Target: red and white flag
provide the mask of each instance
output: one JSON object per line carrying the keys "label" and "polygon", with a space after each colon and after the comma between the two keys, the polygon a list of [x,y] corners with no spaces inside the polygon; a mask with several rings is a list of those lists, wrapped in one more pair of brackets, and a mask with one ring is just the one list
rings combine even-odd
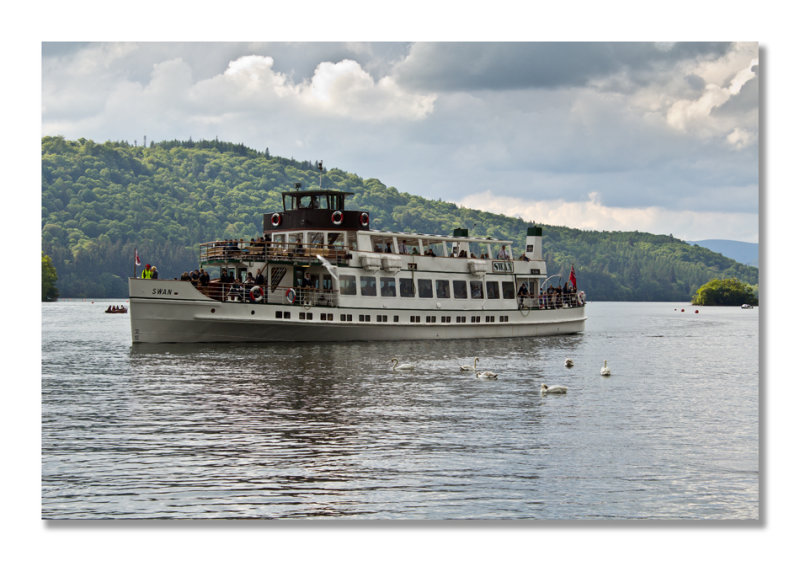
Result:
{"label": "red and white flag", "polygon": [[139,259],[138,249],[135,249],[135,264],[136,266],[140,266],[141,264],[140,257]]}
{"label": "red and white flag", "polygon": [[577,288],[577,284],[576,277],[574,269],[574,266],[571,266],[571,270],[570,274],[569,279],[572,284],[574,288]]}

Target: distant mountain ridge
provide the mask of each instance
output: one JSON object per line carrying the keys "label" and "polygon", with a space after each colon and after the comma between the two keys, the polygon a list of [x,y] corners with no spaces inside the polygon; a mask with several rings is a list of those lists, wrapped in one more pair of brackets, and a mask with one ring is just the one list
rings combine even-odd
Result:
{"label": "distant mountain ridge", "polygon": [[721,254],[738,262],[749,266],[758,267],[759,263],[759,244],[731,240],[713,239],[693,241],[687,241],[686,243],[697,245]]}

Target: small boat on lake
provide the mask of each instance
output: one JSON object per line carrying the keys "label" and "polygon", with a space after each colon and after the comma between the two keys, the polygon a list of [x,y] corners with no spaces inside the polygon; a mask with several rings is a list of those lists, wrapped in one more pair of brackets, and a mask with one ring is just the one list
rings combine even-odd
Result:
{"label": "small boat on lake", "polygon": [[128,313],[128,309],[123,305],[124,306],[109,306],[105,311],[105,313],[119,314],[123,314]]}
{"label": "small boat on lake", "polygon": [[263,236],[256,240],[221,240],[200,244],[200,275],[179,280],[129,278],[132,343],[199,342],[266,342],[460,339],[562,335],[584,331],[586,295],[572,287],[547,284],[559,275],[548,276],[542,248],[542,227],[528,227],[524,249],[512,251],[512,241],[468,235],[468,229],[456,228],[451,235],[392,232],[371,229],[369,212],[346,209],[345,200],[351,193],[321,189],[284,191],[283,210],[263,214]]}

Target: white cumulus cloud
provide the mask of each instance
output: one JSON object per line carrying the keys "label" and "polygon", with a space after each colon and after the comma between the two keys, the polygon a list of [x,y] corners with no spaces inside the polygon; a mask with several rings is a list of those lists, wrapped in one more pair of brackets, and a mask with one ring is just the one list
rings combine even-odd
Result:
{"label": "white cumulus cloud", "polygon": [[[526,200],[513,197],[499,196],[490,191],[471,194],[455,202],[462,206],[520,218],[536,223],[590,230],[623,231],[640,231],[661,234],[672,234],[679,239],[696,240],[716,238],[737,239],[753,242],[758,242],[758,226],[757,215],[731,212],[672,210],[656,207],[629,208],[605,206],[596,192],[589,193],[587,201],[566,201],[562,199],[546,200]],[[752,231],[742,232],[742,223],[752,223]]]}

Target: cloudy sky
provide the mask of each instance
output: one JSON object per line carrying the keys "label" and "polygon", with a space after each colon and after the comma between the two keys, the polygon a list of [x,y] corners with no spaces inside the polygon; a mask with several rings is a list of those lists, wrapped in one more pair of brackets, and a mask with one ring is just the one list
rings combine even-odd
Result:
{"label": "cloudy sky", "polygon": [[217,138],[283,156],[316,161],[366,177],[375,177],[398,190],[549,224],[601,230],[636,230],[668,234],[687,240],[718,238],[757,242],[759,201],[759,47],[757,43],[525,42],[347,42],[261,43],[189,42],[50,42],[42,42],[42,134],[77,139],[147,141]]}

